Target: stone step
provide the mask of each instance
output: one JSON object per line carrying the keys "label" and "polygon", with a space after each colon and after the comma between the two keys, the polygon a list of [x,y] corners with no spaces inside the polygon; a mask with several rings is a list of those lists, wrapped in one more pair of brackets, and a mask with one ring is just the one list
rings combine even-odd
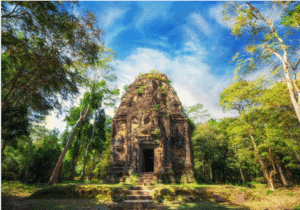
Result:
{"label": "stone step", "polygon": [[129,195],[149,195],[149,191],[143,190],[129,190]]}
{"label": "stone step", "polygon": [[153,183],[153,180],[152,182],[150,181],[139,181],[137,182],[138,186],[140,184],[145,184],[149,185]]}
{"label": "stone step", "polygon": [[128,189],[131,190],[143,190],[145,189],[141,186],[132,186]]}
{"label": "stone step", "polygon": [[138,179],[138,181],[153,181],[153,179],[145,179],[141,178],[143,179]]}
{"label": "stone step", "polygon": [[144,182],[138,182],[137,184],[141,186],[148,186],[153,184],[154,183]]}
{"label": "stone step", "polygon": [[140,174],[140,177],[153,177],[153,174]]}
{"label": "stone step", "polygon": [[148,209],[149,205],[150,205],[154,202],[150,200],[125,200],[124,202],[126,209]]}
{"label": "stone step", "polygon": [[128,195],[127,198],[127,200],[152,200],[152,197],[148,195]]}

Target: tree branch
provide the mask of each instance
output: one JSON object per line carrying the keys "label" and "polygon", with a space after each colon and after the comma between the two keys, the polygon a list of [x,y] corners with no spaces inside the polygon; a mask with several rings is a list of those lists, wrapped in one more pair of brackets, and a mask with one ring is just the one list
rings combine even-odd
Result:
{"label": "tree branch", "polygon": [[296,63],[294,67],[292,67],[292,68],[294,72],[294,79],[296,80],[297,79],[296,72],[298,66],[300,62],[300,58]]}
{"label": "tree branch", "polygon": [[17,5],[16,5],[12,12],[6,15],[1,16],[1,18],[5,18],[8,17],[15,12],[17,7],[19,6]]}
{"label": "tree branch", "polygon": [[248,0],[247,3],[251,10],[255,11],[260,18],[270,27],[271,31],[272,34],[276,34],[276,36],[275,36],[278,40],[279,41],[284,52],[284,54],[283,59],[284,59],[286,63],[287,61],[287,53],[286,48],[282,39],[277,35],[273,25],[270,21],[266,20],[258,10],[254,7],[252,5]]}

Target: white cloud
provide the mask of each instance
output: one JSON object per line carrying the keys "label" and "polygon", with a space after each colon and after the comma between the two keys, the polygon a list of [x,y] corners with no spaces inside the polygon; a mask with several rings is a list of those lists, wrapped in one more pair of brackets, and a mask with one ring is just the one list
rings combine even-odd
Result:
{"label": "white cloud", "polygon": [[117,29],[113,29],[112,31],[108,31],[106,36],[104,38],[105,42],[105,46],[109,47],[112,42],[113,42],[115,37],[116,37],[123,31],[127,29],[126,27],[117,27]]}
{"label": "white cloud", "polygon": [[104,12],[104,15],[102,17],[102,21],[101,21],[104,27],[104,28],[108,28],[112,26],[115,22],[116,20],[122,18],[120,17],[124,17],[124,14],[129,10],[127,9],[121,9],[114,7],[115,8],[110,8]]}
{"label": "white cloud", "polygon": [[169,10],[172,4],[172,2],[138,2],[138,5],[141,9],[142,10],[140,14],[135,17],[135,23],[137,28],[141,27],[142,26],[149,21],[150,21],[157,18],[161,18],[164,20],[166,20],[167,19],[169,14]]}
{"label": "white cloud", "polygon": [[55,128],[59,129],[61,131],[59,132],[63,132],[66,127],[66,122],[63,122],[63,117],[58,118],[56,117],[56,113],[53,111],[52,110],[48,116],[47,116],[45,120],[46,122],[46,126],[45,126],[46,128],[51,130]]}
{"label": "white cloud", "polygon": [[168,38],[166,37],[159,37],[159,39],[151,40],[147,41],[148,43],[154,46],[159,46],[165,48],[169,48],[170,46],[168,43]]}
{"label": "white cloud", "polygon": [[[189,55],[185,55],[185,48],[181,49],[175,57],[171,57],[170,55],[161,51],[147,48],[137,48],[135,52],[134,52],[123,61],[119,61],[119,67],[118,67],[120,82],[119,88],[122,89],[124,85],[133,83],[135,77],[141,72],[149,72],[152,68],[157,69],[168,76],[172,81],[171,85],[177,93],[178,96],[183,105],[190,106],[199,103],[204,105],[205,109],[207,109],[213,118],[220,118],[232,116],[236,116],[233,112],[223,113],[222,109],[218,106],[219,98],[219,93],[230,84],[231,80],[230,76],[218,77],[212,73],[210,67],[202,61],[205,54],[206,54],[205,49],[194,47],[198,45],[198,43],[186,43],[191,49]],[[126,77],[126,75],[132,75],[132,77]]]}
{"label": "white cloud", "polygon": [[198,29],[208,36],[210,36],[212,34],[212,30],[208,23],[205,20],[199,13],[192,13],[189,17],[189,18],[192,22],[193,24],[197,26]]}
{"label": "white cloud", "polygon": [[225,21],[227,22],[223,21],[223,19],[224,17],[222,13],[222,10],[224,3],[220,3],[215,6],[213,8],[212,6],[209,10],[209,14],[211,18],[212,16],[217,22],[218,23],[223,26],[228,28],[235,22]]}
{"label": "white cloud", "polygon": [[183,29],[184,33],[187,37],[187,39],[194,41],[198,40],[198,35],[191,29],[187,26],[183,26]]}

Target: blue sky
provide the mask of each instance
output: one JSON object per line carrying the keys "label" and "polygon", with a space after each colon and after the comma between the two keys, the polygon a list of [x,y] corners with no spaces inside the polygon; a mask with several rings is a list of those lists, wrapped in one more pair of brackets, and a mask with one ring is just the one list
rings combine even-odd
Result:
{"label": "blue sky", "polygon": [[[231,63],[232,56],[247,44],[242,40],[230,35],[228,28],[222,21],[222,6],[225,2],[211,2],[205,1],[191,2],[187,1],[175,2],[116,2],[112,1],[98,2],[87,2],[80,2],[79,10],[89,10],[95,12],[100,26],[106,33],[104,37],[105,46],[116,52],[117,60],[116,73],[119,80],[115,83],[122,91],[124,85],[131,84],[140,72],[148,72],[152,69],[157,69],[168,76],[172,81],[172,85],[183,105],[189,106],[198,103],[203,104],[208,111],[212,118],[218,119],[236,115],[232,112],[224,113],[218,105],[220,92],[231,83],[235,64]],[[62,131],[66,127],[61,118],[57,119],[53,114],[47,118],[48,127],[57,127]],[[106,108],[106,113],[113,116],[113,110]]]}

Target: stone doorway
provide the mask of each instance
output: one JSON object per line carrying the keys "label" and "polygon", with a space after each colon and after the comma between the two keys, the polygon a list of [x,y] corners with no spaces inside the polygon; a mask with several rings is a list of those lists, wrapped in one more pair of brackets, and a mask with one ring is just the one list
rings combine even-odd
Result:
{"label": "stone doorway", "polygon": [[154,172],[154,149],[149,149],[150,148],[146,149],[143,149],[142,152],[142,162],[141,160],[142,166],[142,172],[146,173],[149,172],[147,173],[152,172]]}

